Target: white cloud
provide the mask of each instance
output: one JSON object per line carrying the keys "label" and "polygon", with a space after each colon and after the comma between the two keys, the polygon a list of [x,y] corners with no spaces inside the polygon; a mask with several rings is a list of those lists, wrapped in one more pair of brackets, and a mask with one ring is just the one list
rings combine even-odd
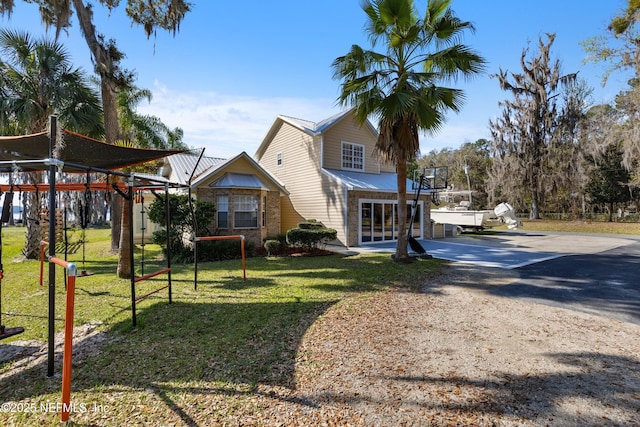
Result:
{"label": "white cloud", "polygon": [[[205,155],[215,157],[230,158],[245,150],[252,157],[276,118],[280,114],[318,122],[331,116],[340,111],[333,100],[328,98],[311,99],[286,97],[264,98],[249,96],[233,96],[211,91],[178,91],[156,81],[152,90],[153,98],[150,104],[139,105],[139,112],[160,117],[164,123],[171,127],[181,127],[184,132],[184,141],[187,145],[197,148],[206,148]],[[435,149],[456,148],[467,142],[473,142],[480,138],[488,138],[488,126],[479,126],[467,116],[461,115],[451,117],[436,136],[421,135],[421,151],[423,155]]]}
{"label": "white cloud", "polygon": [[421,135],[421,139],[420,148],[423,155],[427,154],[433,150],[441,150],[445,148],[456,149],[468,142],[474,142],[482,138],[489,139],[490,135],[488,125],[488,121],[486,126],[479,126],[476,122],[471,123],[467,122],[463,119],[451,120],[444,125],[438,134],[434,136],[426,135]]}
{"label": "white cloud", "polygon": [[222,95],[216,92],[178,92],[156,81],[153,90],[153,98],[150,104],[139,105],[139,113],[158,116],[167,126],[183,128],[184,134],[184,141],[187,145],[199,148],[204,147],[206,156],[229,158],[243,151],[253,155],[277,116],[281,114],[318,122],[340,111],[331,99],[268,98]]}

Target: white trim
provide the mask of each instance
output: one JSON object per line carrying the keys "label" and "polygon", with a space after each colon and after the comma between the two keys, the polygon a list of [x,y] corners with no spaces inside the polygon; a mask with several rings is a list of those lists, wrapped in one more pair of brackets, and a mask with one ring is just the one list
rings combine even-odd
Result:
{"label": "white trim", "polygon": [[[365,170],[365,155],[366,151],[365,149],[365,145],[346,141],[341,141],[340,162],[341,170],[349,171],[364,172]],[[353,167],[354,161],[356,157],[353,153],[355,148],[360,148],[362,152],[361,151],[361,156],[362,168],[348,167],[344,167],[344,151],[346,145],[351,146],[351,159],[352,157],[351,163]]]}

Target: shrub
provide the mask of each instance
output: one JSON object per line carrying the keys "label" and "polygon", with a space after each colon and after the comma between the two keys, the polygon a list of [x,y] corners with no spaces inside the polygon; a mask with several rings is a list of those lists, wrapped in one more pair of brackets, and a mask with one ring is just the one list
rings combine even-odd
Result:
{"label": "shrub", "polygon": [[[170,238],[170,246],[172,261],[178,263],[186,263],[193,262],[193,248],[189,245],[185,243],[185,237],[190,238],[193,234],[193,217],[189,206],[188,195],[177,194],[169,194],[169,204],[171,219],[169,234]],[[205,232],[208,234],[207,226],[212,222],[216,212],[214,203],[197,199],[194,203],[195,218],[200,233]],[[165,219],[166,209],[164,199],[156,198],[149,208],[148,214],[149,220],[163,226],[165,225]],[[167,253],[166,242],[166,229],[162,228],[154,232],[152,236],[152,242],[161,245],[165,257]]]}
{"label": "shrub", "polygon": [[284,247],[280,241],[271,239],[264,242],[264,246],[268,256],[271,256],[279,254],[282,251]]}
{"label": "shrub", "polygon": [[[198,261],[217,261],[241,258],[241,244],[239,240],[231,240],[205,241],[198,242]],[[250,257],[254,255],[255,249],[254,244],[246,240],[245,241],[245,256]],[[191,258],[193,261],[193,253],[191,253]]]}
{"label": "shrub", "polygon": [[275,236],[269,236],[263,239],[263,245],[266,251],[268,256],[272,256],[277,255],[283,252],[288,246],[286,239],[286,233],[279,233]]}
{"label": "shrub", "polygon": [[309,220],[298,224],[298,227],[288,230],[286,234],[286,240],[289,245],[301,247],[306,250],[318,249],[320,247],[337,238],[337,231],[326,227],[321,223],[314,220]]}

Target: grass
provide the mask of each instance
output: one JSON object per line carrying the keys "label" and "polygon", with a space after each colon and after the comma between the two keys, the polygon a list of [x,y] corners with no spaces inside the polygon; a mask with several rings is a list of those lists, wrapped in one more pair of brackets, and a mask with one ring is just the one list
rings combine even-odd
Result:
{"label": "grass", "polygon": [[[234,406],[251,404],[262,386],[293,388],[296,352],[307,329],[329,308],[346,300],[358,302],[392,286],[413,289],[427,277],[436,273],[443,262],[436,260],[420,260],[409,265],[395,264],[388,254],[357,256],[334,255],[315,257],[250,258],[247,262],[247,281],[243,282],[240,260],[199,264],[198,289],[194,290],[192,265],[176,265],[173,274],[173,303],[169,305],[166,290],[138,303],[136,329],[131,324],[130,281],[115,278],[116,256],[109,252],[109,230],[89,230],[86,251],[86,270],[96,274],[76,279],[75,325],[97,323],[109,339],[101,343],[82,342],[75,347],[97,350],[79,352],[80,356],[74,358],[72,400],[87,408],[108,408],[108,413],[92,410],[74,412],[70,418],[76,422],[91,423],[98,417],[104,418],[100,425],[144,425],[146,420],[172,420],[189,424],[189,416],[182,408],[203,405],[212,410],[210,399],[221,400],[219,413],[210,415],[221,423],[233,419]],[[3,233],[5,278],[2,282],[2,320],[8,327],[23,326],[26,332],[0,344],[9,345],[16,340],[38,340],[44,343],[47,333],[47,285],[39,286],[39,262],[18,260],[24,235],[22,228],[4,228]],[[34,412],[0,412],[0,425],[51,425],[57,423],[58,415],[46,409],[60,401],[60,381],[46,378],[45,361],[18,371],[14,362],[1,366],[0,402],[13,402],[16,408],[37,408]],[[64,293],[62,270],[58,268],[56,294],[56,328],[63,329]],[[167,276],[159,276],[153,280],[138,283],[136,290],[141,295],[165,284]],[[159,249],[146,246],[145,258],[155,257]],[[81,248],[68,258],[81,266]],[[146,273],[158,268],[148,264]],[[57,361],[55,370],[60,371],[62,365]]]}
{"label": "grass", "polygon": [[[298,348],[307,330],[335,304],[344,304],[354,310],[381,291],[392,288],[412,289],[438,272],[444,262],[437,260],[420,260],[408,265],[394,263],[388,254],[345,256],[337,254],[318,257],[260,257],[247,260],[247,282],[242,281],[241,261],[212,262],[200,264],[198,290],[193,287],[193,268],[189,265],[175,265],[173,275],[173,303],[169,305],[166,290],[138,303],[136,329],[131,324],[130,281],[116,278],[117,256],[109,252],[109,230],[99,229],[87,232],[86,269],[95,274],[76,279],[75,326],[94,322],[103,333],[75,343],[72,391],[72,402],[78,405],[71,415],[71,425],[240,425],[237,414],[258,413],[264,408],[266,397],[281,396],[296,387],[295,366]],[[0,342],[0,346],[10,346],[17,340],[36,340],[43,345],[47,334],[48,285],[39,286],[39,262],[20,260],[20,252],[24,239],[24,228],[5,228],[2,232],[5,277],[2,281],[2,322],[9,327],[23,326],[24,334]],[[0,425],[38,426],[58,424],[57,404],[60,400],[60,378],[46,379],[46,360],[40,360],[18,370],[18,361],[0,365],[0,403],[5,403],[0,412]],[[640,234],[639,224],[577,223],[526,221],[524,230],[568,231]],[[64,295],[62,272],[58,267],[56,293],[56,329],[63,329]],[[165,284],[166,275],[136,285],[137,294],[141,295]],[[160,256],[159,247],[147,246],[145,252],[147,274],[162,265],[151,262]],[[82,268],[81,246],[68,258]],[[61,371],[61,360],[56,360],[56,372]],[[135,256],[139,260],[142,254],[138,248]]]}
{"label": "grass", "polygon": [[640,223],[636,222],[605,222],[583,221],[570,221],[548,220],[524,220],[524,225],[523,230],[542,231],[574,232],[591,233],[621,234],[640,235]]}

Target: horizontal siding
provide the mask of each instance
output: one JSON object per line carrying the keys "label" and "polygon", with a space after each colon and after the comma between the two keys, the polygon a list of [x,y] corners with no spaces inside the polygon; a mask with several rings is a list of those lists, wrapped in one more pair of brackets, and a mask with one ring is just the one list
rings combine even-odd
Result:
{"label": "horizontal siding", "polygon": [[329,195],[326,206],[325,206],[323,211],[324,217],[320,219],[324,225],[337,231],[337,238],[341,243],[346,245],[347,231],[345,221],[345,212],[346,204],[344,188],[333,181],[324,176],[322,183],[322,189],[323,193]]}
{"label": "horizontal siding", "polygon": [[[290,194],[289,198],[282,198],[282,209],[281,228],[283,232],[294,227],[303,219],[315,219],[324,223],[327,218],[324,207],[328,204],[326,195],[322,190],[320,171],[320,147],[319,138],[315,138],[286,123],[282,123],[280,128],[260,159],[260,164],[268,170],[282,182]],[[277,153],[282,153],[282,165],[277,165]]]}
{"label": "horizontal siding", "polygon": [[342,153],[342,141],[363,145],[365,147],[364,160],[366,173],[395,172],[395,168],[391,165],[381,164],[375,151],[376,136],[371,133],[366,127],[360,127],[350,116],[335,125],[324,134],[324,167],[332,169],[342,169],[341,159]]}

